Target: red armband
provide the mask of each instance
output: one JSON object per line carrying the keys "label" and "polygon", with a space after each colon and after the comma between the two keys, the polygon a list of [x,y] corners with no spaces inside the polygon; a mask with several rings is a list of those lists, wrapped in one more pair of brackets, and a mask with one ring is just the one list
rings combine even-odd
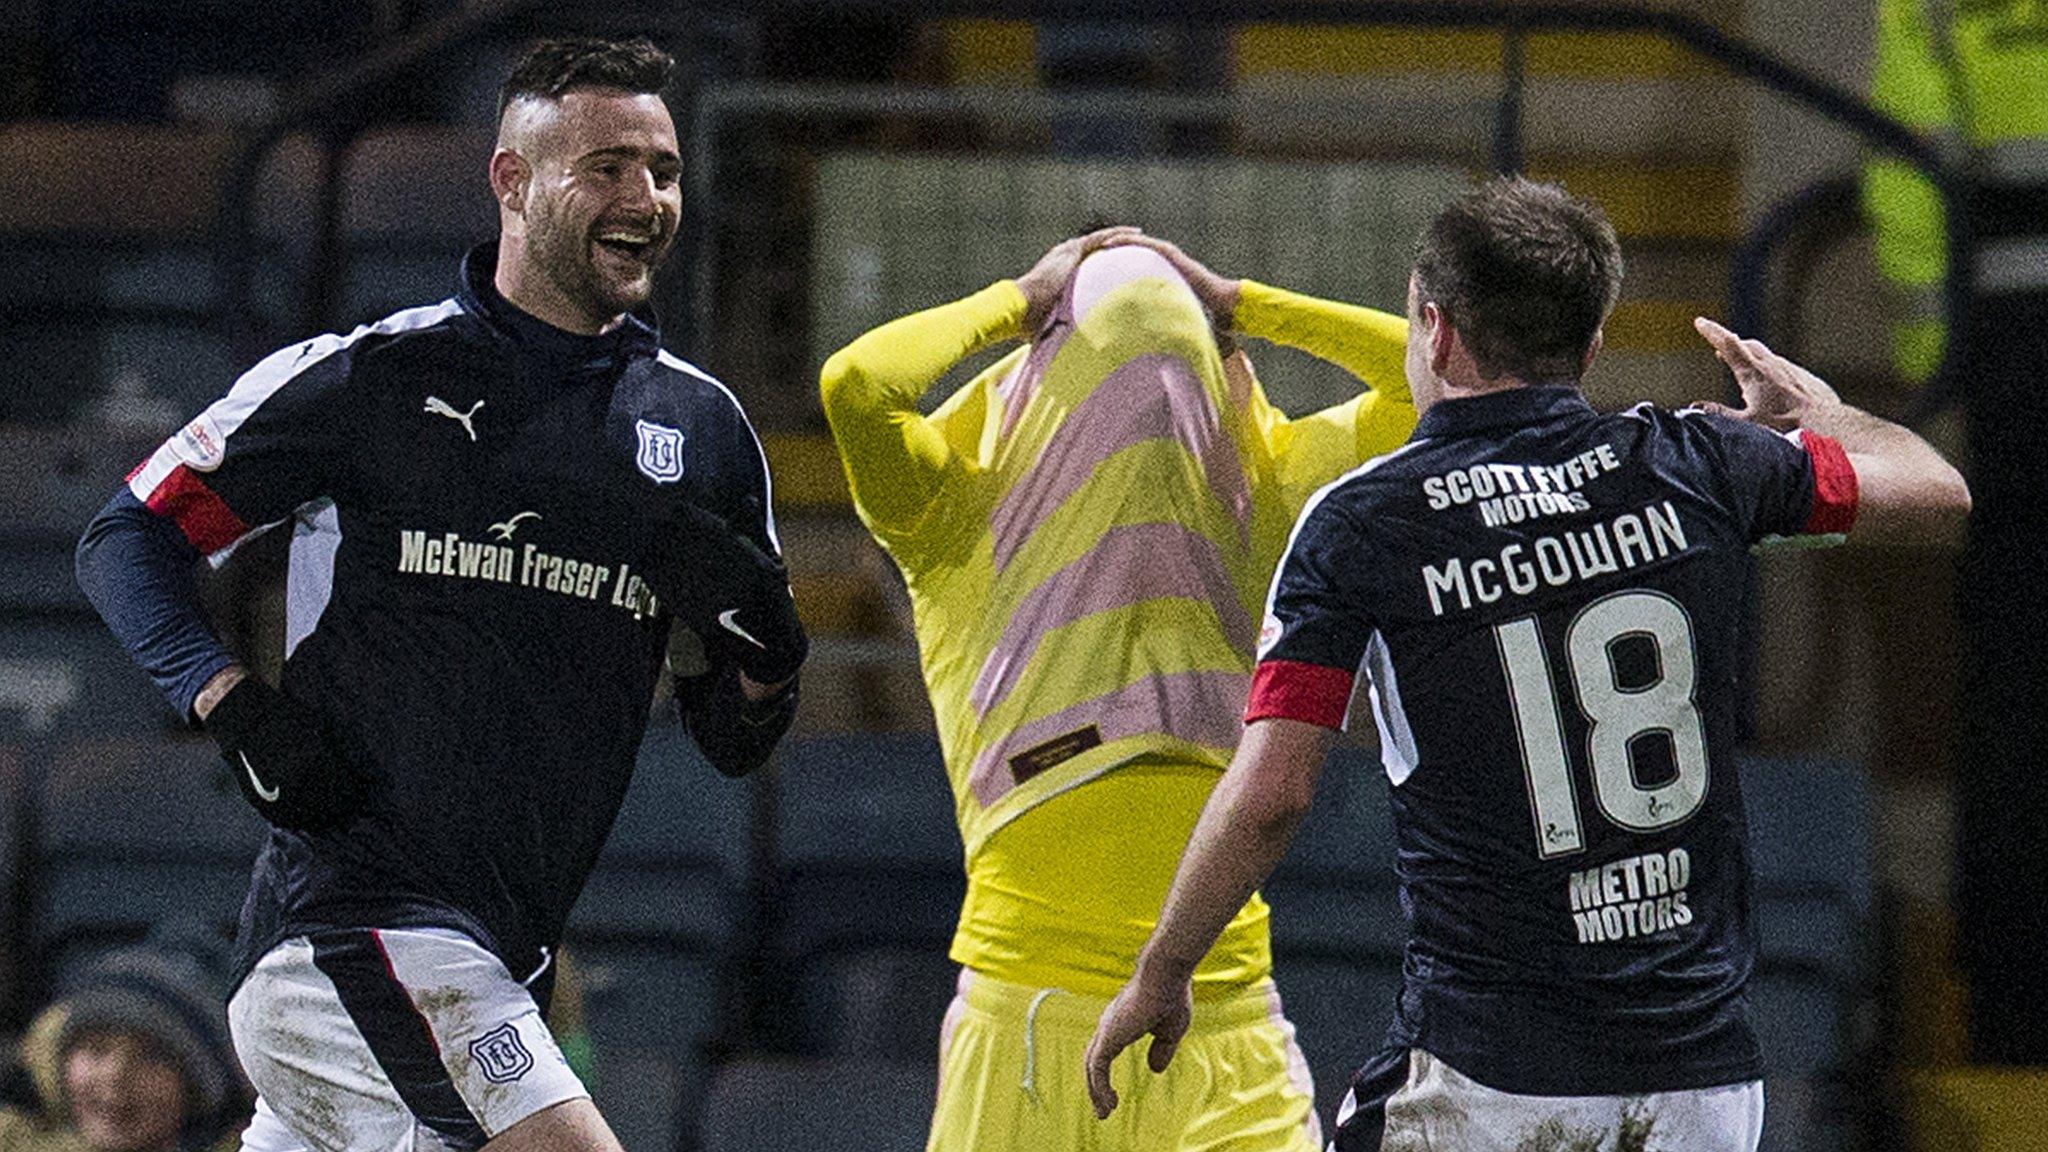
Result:
{"label": "red armband", "polygon": [[1244,718],[1245,723],[1268,718],[1292,719],[1335,730],[1342,730],[1354,683],[1354,672],[1290,660],[1271,660],[1259,664],[1254,675]]}
{"label": "red armband", "polygon": [[[230,545],[247,533],[249,528],[189,466],[179,462],[159,476],[153,474],[160,466],[155,455],[128,475],[131,489],[150,511],[171,520],[202,555],[210,555]],[[137,484],[138,476],[148,485]],[[160,449],[159,455],[169,454]]]}
{"label": "red armband", "polygon": [[1802,530],[1806,534],[1815,535],[1847,533],[1855,522],[1858,499],[1858,480],[1854,469],[1842,447],[1834,439],[1802,429],[1799,441],[1811,460],[1814,476],[1814,494],[1809,516]]}

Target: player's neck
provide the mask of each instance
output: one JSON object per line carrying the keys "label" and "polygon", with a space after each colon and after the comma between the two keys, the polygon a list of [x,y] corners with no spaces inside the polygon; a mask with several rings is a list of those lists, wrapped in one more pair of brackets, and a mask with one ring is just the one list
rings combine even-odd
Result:
{"label": "player's neck", "polygon": [[509,246],[501,245],[498,263],[493,275],[493,286],[507,303],[550,326],[583,336],[602,335],[616,328],[624,319],[624,315],[594,316],[576,305],[550,283],[547,278],[517,255]]}
{"label": "player's neck", "polygon": [[1495,395],[1527,387],[1531,383],[1518,377],[1504,374],[1490,379],[1483,378],[1475,372],[1447,374],[1436,379],[1437,398],[1441,400],[1469,399],[1484,396]]}

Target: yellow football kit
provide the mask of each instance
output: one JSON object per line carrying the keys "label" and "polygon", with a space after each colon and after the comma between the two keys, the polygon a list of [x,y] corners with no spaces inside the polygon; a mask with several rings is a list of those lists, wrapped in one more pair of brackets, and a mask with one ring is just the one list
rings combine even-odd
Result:
{"label": "yellow football kit", "polygon": [[[821,374],[824,403],[862,520],[902,569],[964,843],[969,886],[950,953],[976,980],[957,1003],[974,1042],[946,1044],[932,1149],[1064,1148],[1010,1113],[1061,1125],[1090,1114],[1078,1063],[1089,1029],[1048,1034],[1048,1005],[1104,1004],[1134,968],[1196,819],[1237,742],[1267,585],[1298,510],[1317,487],[1407,439],[1416,419],[1403,374],[1404,320],[1245,281],[1234,323],[1240,332],[1302,349],[1344,367],[1370,388],[1350,401],[1295,421],[1270,406],[1242,354],[1222,357],[1195,297],[1164,261],[1140,248],[1092,255],[1041,329],[925,416],[915,406],[925,390],[960,359],[1022,332],[1025,299],[1013,281],[879,327],[832,356]],[[1184,1111],[1152,1109],[1146,1131],[1213,1131],[1218,1117],[1202,1111],[1198,1052],[1214,1043],[1251,1043],[1273,1076],[1215,1102],[1236,1109],[1255,1096],[1291,1135],[1247,1143],[1192,1142],[1185,1147],[1313,1148],[1317,1140],[1290,1033],[1272,995],[1266,904],[1254,895],[1196,972],[1197,1028],[1161,1086],[1144,1090]],[[1025,1062],[1025,1097],[987,1062],[995,1048]],[[1081,284],[1112,263],[1129,273],[1079,300]],[[1109,1147],[1176,1148],[1152,1138]]]}

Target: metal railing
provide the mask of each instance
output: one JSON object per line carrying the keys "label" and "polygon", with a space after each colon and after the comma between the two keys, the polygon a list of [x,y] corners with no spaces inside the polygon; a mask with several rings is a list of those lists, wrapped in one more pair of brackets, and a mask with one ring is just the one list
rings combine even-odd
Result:
{"label": "metal railing", "polygon": [[[1523,161],[1526,38],[1533,33],[1563,31],[1651,34],[1684,48],[1738,79],[1760,86],[1847,128],[1873,149],[1901,158],[1931,178],[1947,205],[1951,256],[1945,294],[1951,329],[1959,331],[1971,304],[1967,178],[1929,142],[1847,90],[1689,13],[1653,6],[1525,0],[1266,0],[1248,3],[1219,0],[1130,0],[1112,5],[1096,0],[930,0],[918,6],[918,17],[1103,18],[1167,26],[1212,27],[1252,23],[1349,24],[1494,31],[1502,36],[1502,75],[1490,146],[1494,168],[1517,172]],[[349,103],[414,68],[503,30],[512,20],[542,7],[538,0],[480,0],[340,72],[318,78],[292,94],[278,114],[249,138],[227,188],[217,229],[222,326],[233,332],[247,315],[254,243],[254,188],[264,153],[296,129],[342,121]],[[308,293],[310,319],[322,322],[338,274],[335,171],[329,166]],[[785,11],[871,15],[901,8],[874,0],[791,0],[776,6]],[[1934,394],[1953,395],[1965,342],[1950,341]],[[717,126],[708,124],[696,143],[694,183],[705,184],[703,165],[717,158]],[[763,6],[728,2],[690,5],[691,12],[759,13]],[[696,295],[682,326],[703,338],[710,320]],[[713,198],[695,195],[686,202],[685,213],[715,213]],[[716,220],[687,221],[688,234],[703,236]],[[1767,260],[1773,231],[1759,233]],[[1731,307],[1739,315],[1750,305],[1739,299]],[[702,109],[688,108],[692,122],[701,121]]]}

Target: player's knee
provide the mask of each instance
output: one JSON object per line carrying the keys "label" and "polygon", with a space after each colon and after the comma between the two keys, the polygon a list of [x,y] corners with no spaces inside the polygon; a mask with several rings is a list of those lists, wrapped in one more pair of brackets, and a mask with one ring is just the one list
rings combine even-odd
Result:
{"label": "player's knee", "polygon": [[1183,277],[1164,257],[1146,247],[1124,246],[1100,250],[1084,259],[1074,275],[1073,304],[1077,322],[1105,323],[1123,338],[1141,341],[1148,351],[1181,355],[1191,360],[1216,353],[1208,316]]}
{"label": "player's knee", "polygon": [[578,1097],[555,1104],[521,1120],[488,1142],[481,1152],[622,1152],[620,1143],[588,1097]]}

